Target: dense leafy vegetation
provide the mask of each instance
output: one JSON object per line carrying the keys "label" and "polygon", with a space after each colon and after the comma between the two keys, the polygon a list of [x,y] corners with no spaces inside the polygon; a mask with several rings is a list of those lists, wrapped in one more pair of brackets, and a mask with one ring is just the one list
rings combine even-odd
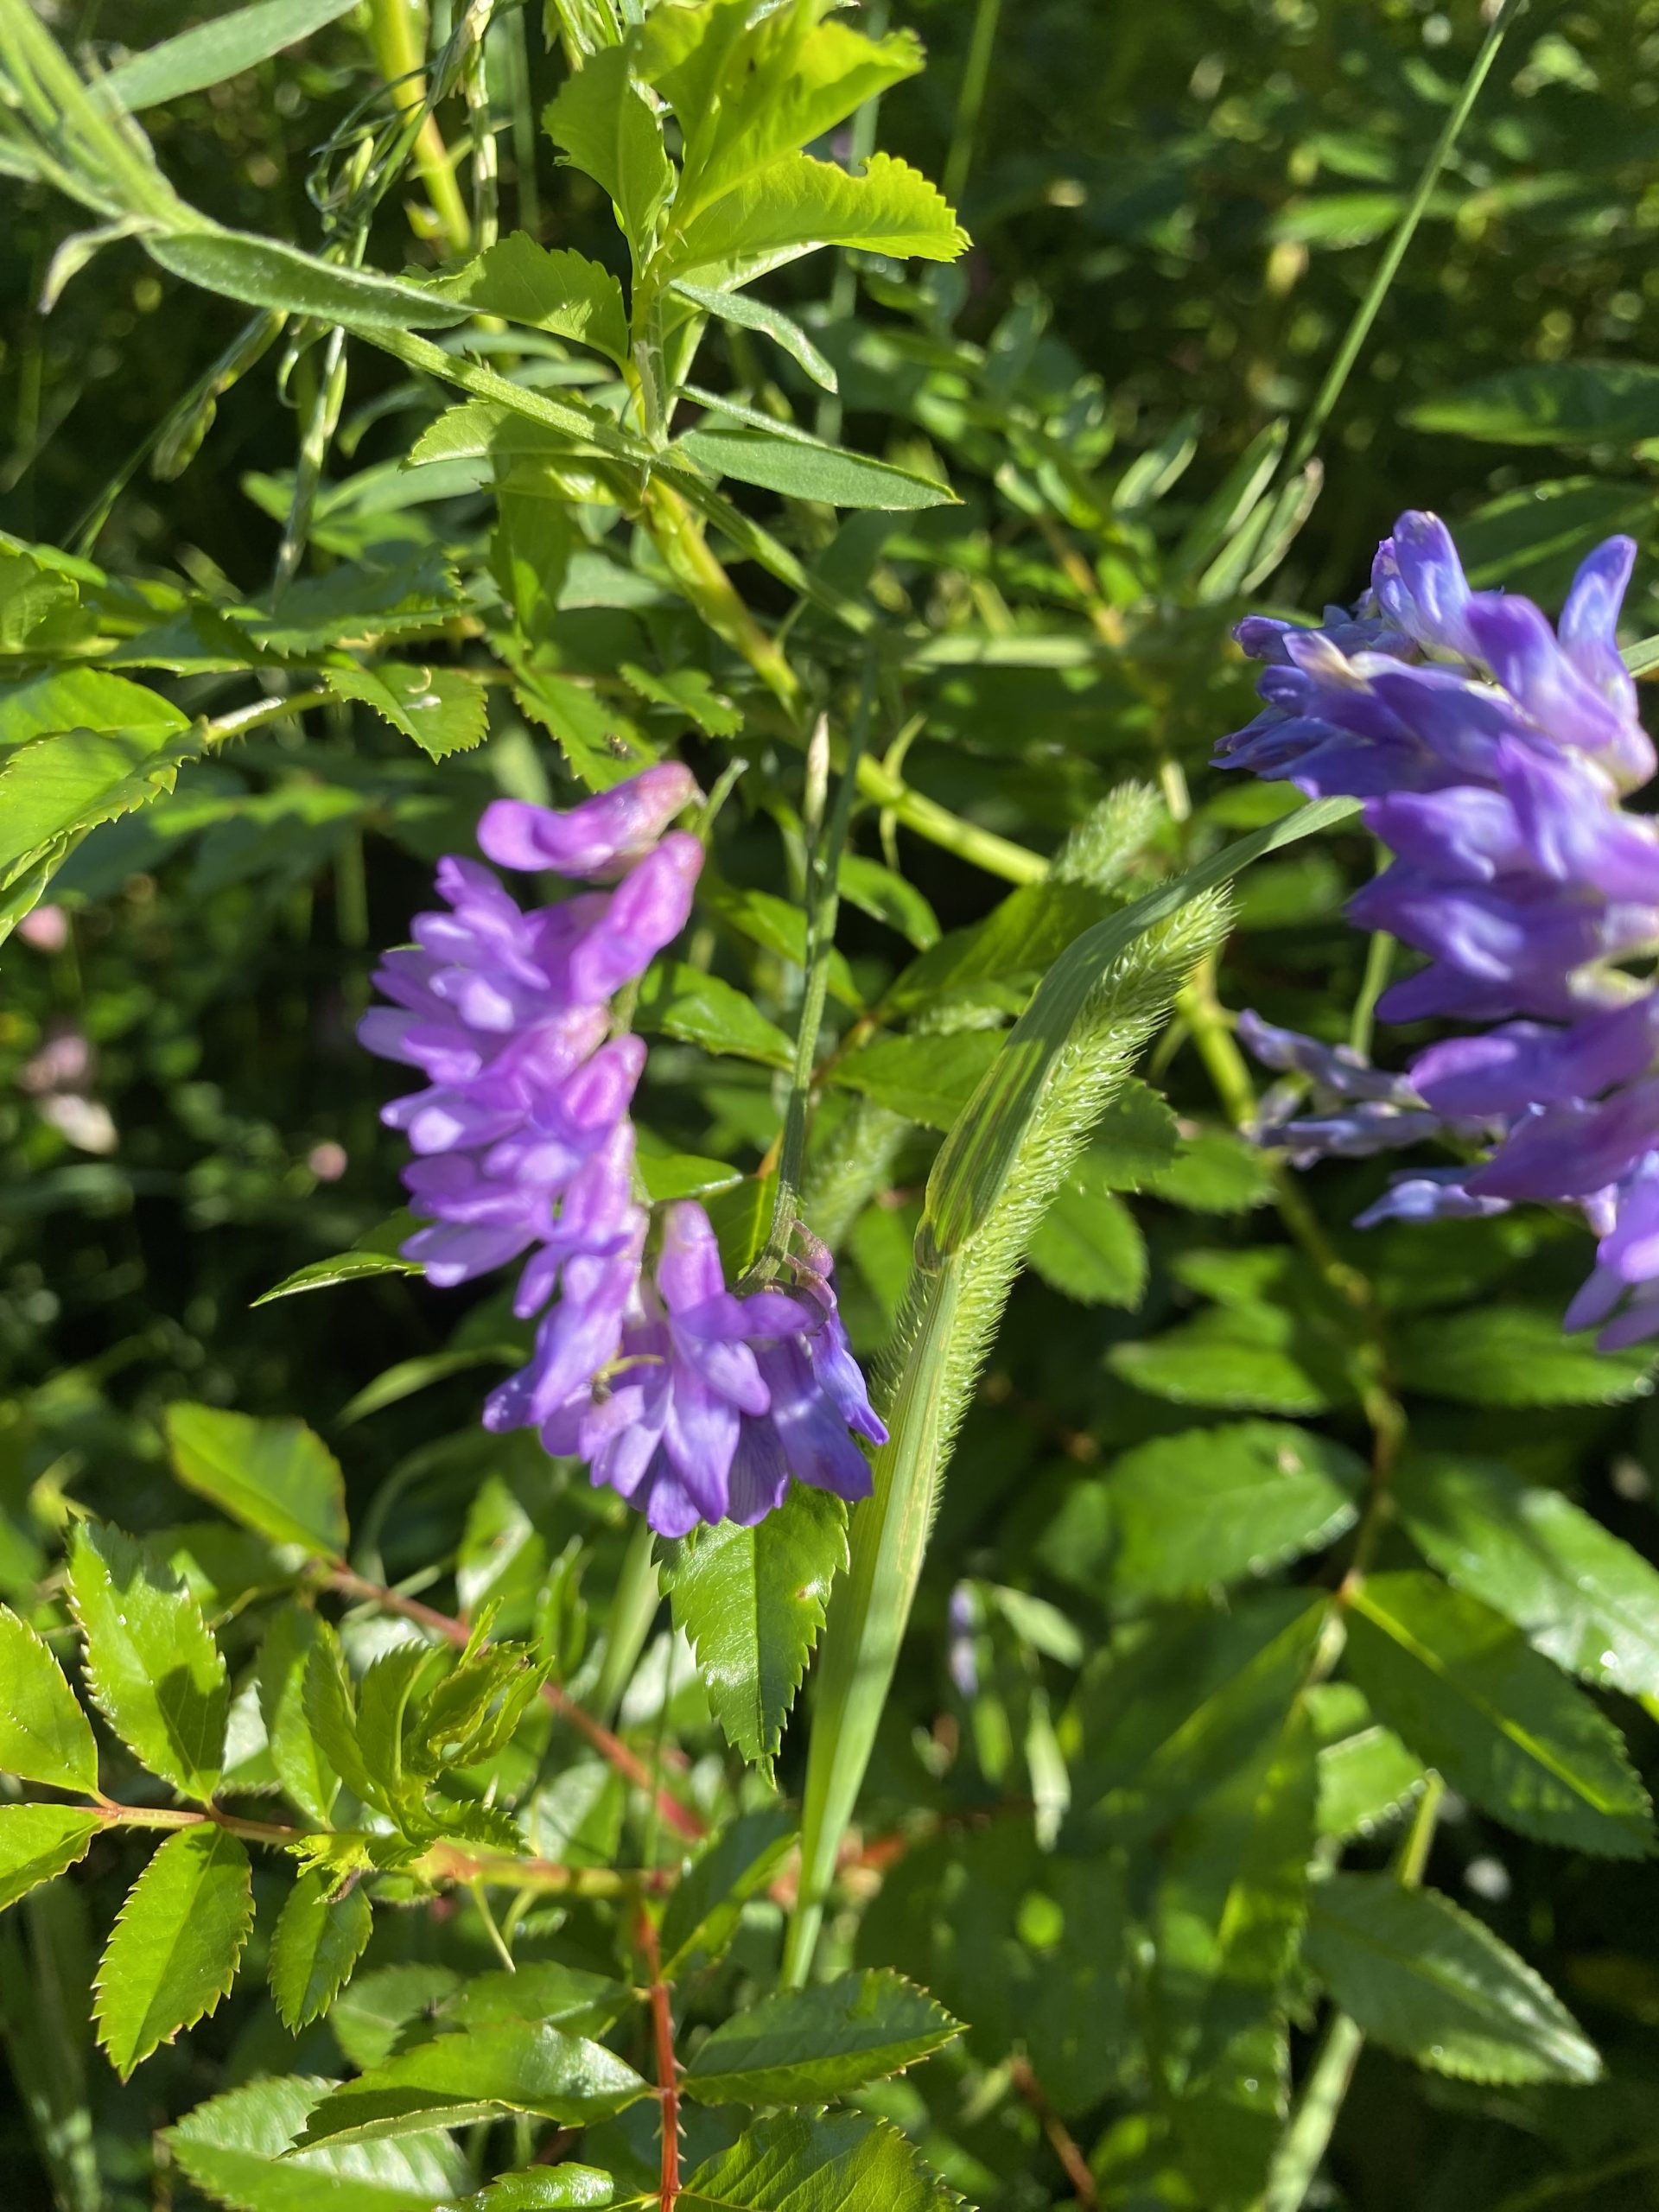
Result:
{"label": "dense leafy vegetation", "polygon": [[[1591,1246],[1565,1211],[1351,1229],[1387,1172],[1363,1158],[1299,1175],[1246,1137],[1262,1084],[1233,1033],[1238,1010],[1363,1047],[1397,950],[1340,918],[1376,861],[1351,805],[1212,772],[1213,745],[1253,711],[1234,622],[1352,598],[1400,509],[1445,513],[1473,576],[1557,605],[1580,559],[1615,531],[1638,541],[1625,664],[1659,667],[1653,588],[1658,10],[1647,0],[1488,10],[1183,0],[1157,9],[793,0],[263,0],[242,8],[0,0],[7,455],[0,463],[0,1908],[8,2202],[70,2211],[454,2212],[609,2204],[798,2212],[1166,2206],[1213,2212],[1650,2205],[1659,2190],[1653,1835],[1659,1650],[1651,1345],[1607,1353],[1559,1324]],[[867,1503],[797,1485],[774,1514],[667,1542],[529,1430],[486,1431],[480,1404],[531,1344],[499,1278],[441,1291],[406,1257],[385,1070],[354,1039],[374,965],[500,797],[564,808],[668,759],[692,770],[704,860],[690,929],[616,1004],[651,1051],[635,1107],[641,1197],[705,1205],[732,1281],[778,1277],[797,1217],[837,1254],[841,1307],[888,1429]]]}

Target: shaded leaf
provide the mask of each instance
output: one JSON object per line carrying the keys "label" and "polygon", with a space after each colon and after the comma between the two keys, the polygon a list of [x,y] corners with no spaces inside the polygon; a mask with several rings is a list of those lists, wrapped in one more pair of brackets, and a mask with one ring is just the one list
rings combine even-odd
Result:
{"label": "shaded leaf", "polygon": [[838,390],[836,372],[799,324],[770,302],[760,301],[747,293],[701,287],[682,280],[675,282],[672,291],[717,320],[764,334],[790,354],[817,385],[833,394]]}
{"label": "shaded leaf", "polygon": [[925,1127],[948,1131],[963,1110],[1001,1046],[1001,1033],[976,1030],[944,1035],[882,1037],[834,1062],[828,1078],[838,1087],[854,1090]]}
{"label": "shaded leaf", "polygon": [[49,1880],[84,1857],[104,1823],[100,1813],[84,1808],[41,1803],[0,1803],[0,1910],[5,1910],[41,1884]]}
{"label": "shaded leaf", "polygon": [[664,1978],[679,1978],[720,1957],[734,1933],[745,1903],[771,1881],[795,1840],[795,1829],[788,1809],[776,1806],[740,1815],[706,1844],[685,1870],[669,1898],[662,1921],[660,1941]]}
{"label": "shaded leaf", "polygon": [[1148,1265],[1145,1242],[1130,1211],[1105,1185],[1098,1169],[1085,1153],[1076,1163],[1032,1237],[1028,1255],[1031,1268],[1048,1286],[1080,1303],[1132,1308],[1138,1304],[1145,1288]]}
{"label": "shaded leaf", "polygon": [[1617,1732],[1591,1700],[1529,1648],[1519,1631],[1488,1606],[1421,1572],[1371,1575],[1351,1599],[1345,1664],[1382,1719],[1459,1792],[1525,1835],[1617,1858],[1645,1856],[1652,1840],[1648,1801]]}
{"label": "shaded leaf", "polygon": [[244,1844],[223,1829],[207,1822],[171,1834],[164,1840],[128,1896],[103,1955],[94,1987],[99,2039],[124,2081],[162,2044],[215,2009],[232,1985],[252,1919],[251,1867]]}
{"label": "shaded leaf", "polygon": [[614,2114],[648,2093],[647,2084],[633,2069],[601,2045],[551,2025],[512,2023],[448,2034],[391,2058],[330,2094],[310,2113],[301,2143],[305,2148],[329,2140],[360,2141],[417,2133],[438,2125],[451,2126],[508,2112],[521,2112],[565,2124],[582,2125]]}
{"label": "shaded leaf", "polygon": [[677,960],[656,963],[644,979],[636,1007],[636,1027],[644,1032],[668,1035],[718,1054],[729,1054],[783,1069],[793,1065],[793,1046],[789,1038],[758,1009],[752,998],[721,979]]}
{"label": "shaded leaf", "polygon": [[1398,1373],[1408,1388],[1465,1403],[1486,1406],[1609,1405],[1649,1392],[1655,1355],[1649,1344],[1612,1354],[1599,1352],[1588,1334],[1569,1338],[1562,1334],[1559,1313],[1550,1308],[1484,1304],[1454,1314],[1436,1313],[1408,1325],[1397,1340]]}
{"label": "shaded leaf", "polygon": [[166,2139],[178,2164],[194,2187],[234,2212],[435,2212],[467,2187],[467,2166],[457,2147],[440,2133],[365,2146],[346,2145],[289,2153],[289,2146],[332,2083],[304,2075],[258,2081],[212,2099],[167,2131]]}
{"label": "shaded leaf", "polygon": [[1478,1920],[1436,1891],[1407,1889],[1389,1876],[1339,1873],[1313,1891],[1307,1940],[1308,1963],[1368,2037],[1386,2049],[1440,2073],[1484,2082],[1592,2082],[1601,2075],[1600,2060],[1576,2023],[1540,1976]]}
{"label": "shaded leaf", "polygon": [[1597,444],[1630,446],[1659,435],[1659,370],[1637,361],[1573,360],[1529,364],[1485,377],[1458,390],[1418,402],[1403,417],[1412,427],[1493,442],[1572,447]]}

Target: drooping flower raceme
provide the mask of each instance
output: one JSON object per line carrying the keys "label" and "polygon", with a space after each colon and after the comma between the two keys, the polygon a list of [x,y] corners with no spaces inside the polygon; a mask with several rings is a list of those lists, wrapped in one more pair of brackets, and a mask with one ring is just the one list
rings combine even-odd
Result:
{"label": "drooping flower raceme", "polygon": [[415,1154],[403,1177],[422,1226],[402,1249],[440,1287],[454,1286],[522,1259],[514,1311],[538,1322],[530,1363],[490,1395],[483,1415],[488,1428],[535,1427],[550,1452],[577,1455],[671,1537],[725,1518],[752,1525],[781,1503],[791,1477],[853,1499],[870,1493],[869,1465],[848,1432],[885,1440],[839,1319],[828,1252],[803,1235],[790,1264],[801,1295],[772,1287],[741,1297],[727,1289],[713,1230],[702,1207],[687,1200],[665,1208],[654,1267],[645,1267],[653,1222],[636,1185],[631,1103],[646,1060],[639,1038],[613,1032],[612,1001],[684,927],[702,858],[697,838],[666,827],[696,793],[689,771],[664,763],[563,813],[508,799],[487,806],[479,823],[479,847],[498,867],[611,886],[525,912],[491,869],[457,857],[440,861],[436,886],[449,911],[416,916],[413,946],[388,952],[374,980],[391,1003],[365,1015],[359,1036],[370,1051],[419,1069],[427,1085],[383,1110]]}
{"label": "drooping flower raceme", "polygon": [[1314,1114],[1284,1113],[1272,1101],[1257,1134],[1289,1147],[1299,1165],[1326,1153],[1362,1154],[1440,1135],[1466,1154],[1460,1164],[1405,1174],[1363,1220],[1497,1213],[1522,1200],[1567,1203],[1580,1208],[1599,1238],[1597,1268],[1567,1312],[1567,1327],[1603,1324],[1599,1343],[1611,1350],[1659,1333],[1659,992],[1650,973],[1659,943],[1659,825],[1620,804],[1653,775],[1656,758],[1616,643],[1615,625],[1635,553],[1629,538],[1610,538],[1580,569],[1555,630],[1529,600],[1470,588],[1446,527],[1433,515],[1406,513],[1378,550],[1370,590],[1351,613],[1332,607],[1316,628],[1251,617],[1237,635],[1260,661],[1263,712],[1219,748],[1218,764],[1293,781],[1311,796],[1355,795],[1392,862],[1350,903],[1351,918],[1426,955],[1426,964],[1378,1001],[1383,1020],[1442,1020],[1463,1027],[1419,1054],[1403,1078],[1384,1076],[1358,1058],[1245,1017],[1240,1033],[1264,1063],[1313,1085]]}

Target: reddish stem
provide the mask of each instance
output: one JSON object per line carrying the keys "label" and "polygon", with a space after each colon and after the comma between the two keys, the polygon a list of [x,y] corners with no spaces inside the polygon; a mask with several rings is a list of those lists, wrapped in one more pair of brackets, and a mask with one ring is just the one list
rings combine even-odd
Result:
{"label": "reddish stem", "polygon": [[673,2212],[681,2188],[679,2155],[679,2102],[670,1989],[663,1979],[657,1930],[649,1913],[642,1907],[637,1922],[637,1937],[648,1972],[650,2008],[653,2027],[661,2113],[661,2161],[660,2195],[661,2212]]}
{"label": "reddish stem", "polygon": [[[681,1836],[699,1840],[707,1834],[707,1824],[666,1789],[641,1758],[610,1731],[553,1684],[544,1682],[540,1692],[544,1702],[582,1735],[632,1786],[654,1796],[659,1816]],[[336,1592],[368,1602],[423,1625],[459,1649],[466,1645],[470,1632],[465,1622],[339,1566],[329,1570],[328,1584]]]}
{"label": "reddish stem", "polygon": [[1052,2109],[1025,2058],[1014,2057],[1009,2063],[1009,2079],[1035,2115],[1065,2172],[1078,2205],[1087,2212],[1095,2212],[1099,2203],[1098,2190],[1091,2169],[1075,2139]]}

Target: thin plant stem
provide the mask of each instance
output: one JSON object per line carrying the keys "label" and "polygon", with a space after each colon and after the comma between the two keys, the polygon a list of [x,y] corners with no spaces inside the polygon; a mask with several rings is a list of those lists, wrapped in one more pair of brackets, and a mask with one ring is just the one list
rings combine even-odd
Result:
{"label": "thin plant stem", "polygon": [[954,205],[959,202],[971,171],[978,127],[987,92],[1001,9],[1001,0],[978,0],[942,181],[944,197]]}
{"label": "thin plant stem", "polygon": [[1313,455],[1424,214],[1442,172],[1455,149],[1504,39],[1528,3],[1528,0],[1503,0],[1495,16],[1415,187],[1281,467],[1284,478],[1294,477]]}
{"label": "thin plant stem", "polygon": [[838,869],[850,822],[859,763],[864,755],[874,706],[877,664],[874,652],[867,656],[842,771],[830,817],[814,838],[808,861],[807,890],[806,975],[797,1027],[791,1086],[779,1155],[777,1186],[768,1242],[757,1271],[766,1279],[777,1273],[786,1259],[791,1232],[800,1216],[808,1119],[838,912]]}
{"label": "thin plant stem", "polygon": [[1389,982],[1395,941],[1388,932],[1376,931],[1370,938],[1364,970],[1351,1020],[1349,1042],[1354,1050],[1370,1056],[1373,1039],[1376,1005]]}
{"label": "thin plant stem", "polygon": [[[828,323],[832,327],[850,318],[857,301],[857,276],[849,253],[839,251],[826,305]],[[880,97],[879,92],[866,100],[855,112],[851,124],[851,168],[857,174],[875,149]],[[815,427],[817,436],[830,443],[841,441],[844,405],[838,393],[825,392],[817,404]],[[889,11],[888,0],[868,0],[862,27],[873,39],[879,39],[887,32]]]}
{"label": "thin plant stem", "polygon": [[631,1535],[610,1609],[607,1648],[592,1701],[595,1718],[607,1726],[612,1722],[634,1672],[661,1602],[651,1529],[643,1518],[638,1518]]}
{"label": "thin plant stem", "polygon": [[517,1974],[516,1963],[489,1904],[481,1878],[475,1878],[467,1885],[474,1905],[484,1925],[489,1942],[508,1972]]}
{"label": "thin plant stem", "polygon": [[[1338,2010],[1330,2020],[1294,2114],[1274,2156],[1259,2212],[1299,2212],[1325,2156],[1363,2045],[1363,2033],[1349,2015]],[[1406,1889],[1420,1888],[1426,1871],[1445,1788],[1440,1775],[1431,1770],[1394,1870],[1396,1880]]]}
{"label": "thin plant stem", "polygon": [[[371,0],[370,38],[376,61],[399,111],[408,119],[426,108],[425,56],[416,33],[426,12],[409,0]],[[429,111],[423,115],[414,142],[413,156],[427,192],[440,238],[447,254],[457,257],[467,251],[472,241],[472,226],[448,152],[435,119]]]}
{"label": "thin plant stem", "polygon": [[636,1923],[636,1938],[646,1970],[659,2097],[661,2137],[660,2212],[673,2212],[681,2190],[680,2164],[678,2065],[675,2052],[671,1990],[663,1977],[657,1929],[648,1911],[642,1906]]}

